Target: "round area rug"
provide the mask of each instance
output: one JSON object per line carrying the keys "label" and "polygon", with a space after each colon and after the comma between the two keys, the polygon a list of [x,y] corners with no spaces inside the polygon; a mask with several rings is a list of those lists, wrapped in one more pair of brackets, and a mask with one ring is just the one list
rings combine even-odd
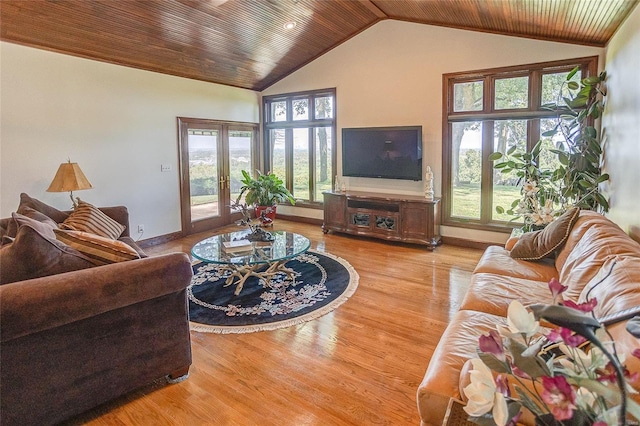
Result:
{"label": "round area rug", "polygon": [[234,296],[235,284],[224,287],[229,271],[223,271],[213,263],[197,263],[193,265],[194,276],[187,290],[189,301],[189,313],[191,329],[197,331],[219,333],[244,333],[283,328],[309,321],[331,312],[347,300],[355,292],[360,278],[354,268],[345,260],[327,253],[310,250],[305,253],[287,262],[286,267],[294,270],[296,276],[293,280],[283,273],[279,273],[271,278],[269,285],[262,279],[255,277],[248,278],[240,294]]}

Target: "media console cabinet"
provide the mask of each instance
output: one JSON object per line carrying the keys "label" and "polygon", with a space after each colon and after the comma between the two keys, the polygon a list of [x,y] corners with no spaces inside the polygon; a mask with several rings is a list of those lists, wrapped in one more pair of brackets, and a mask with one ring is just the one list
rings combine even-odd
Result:
{"label": "media console cabinet", "polygon": [[440,214],[439,209],[440,199],[428,200],[421,196],[399,195],[357,191],[340,192],[336,191],[328,191],[323,193],[324,197],[324,219],[323,230],[325,234],[330,231],[373,237],[387,240],[421,244],[427,245],[429,249],[433,249],[442,242],[439,233]]}

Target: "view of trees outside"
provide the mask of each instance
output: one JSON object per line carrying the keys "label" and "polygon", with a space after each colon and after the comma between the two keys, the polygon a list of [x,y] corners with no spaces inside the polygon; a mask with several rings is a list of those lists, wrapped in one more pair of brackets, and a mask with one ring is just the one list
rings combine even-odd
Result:
{"label": "view of trees outside", "polygon": [[[291,107],[290,121],[287,121],[287,101],[274,101],[270,103],[270,120],[274,123],[285,123],[292,126],[277,128],[271,128],[268,133],[271,149],[271,172],[288,182],[287,169],[287,137],[288,131],[291,137],[292,173],[293,188],[289,188],[296,200],[322,202],[322,192],[332,188],[332,157],[333,153],[332,148],[334,141],[331,140],[332,128],[324,126],[314,126],[312,121],[333,118],[333,96],[306,96],[293,98],[290,103]],[[310,117],[310,100],[313,100],[314,117]]]}
{"label": "view of trees outside", "polygon": [[[493,130],[492,152],[505,152],[513,146],[517,146],[517,152],[526,152],[528,139],[528,119],[488,119],[453,122],[451,130],[451,181],[452,185],[451,212],[452,217],[480,219],[482,210],[481,203],[481,186],[483,166],[483,154],[485,159],[490,153],[482,152],[482,138],[484,126],[491,126]],[[496,79],[492,103],[495,110],[516,110],[529,108],[529,76],[513,77]],[[508,221],[512,217],[506,213],[498,214],[495,210],[496,206],[509,207],[514,200],[520,197],[520,183],[514,174],[504,174],[488,163],[483,167],[491,167],[493,176],[491,216],[494,221]],[[484,108],[484,79],[453,84],[453,112],[481,112]],[[569,71],[542,75],[542,90],[540,104],[557,102],[560,91]],[[542,139],[544,148],[538,161],[543,168],[554,170],[558,164],[557,156],[548,150],[563,142],[559,135],[553,139],[535,135],[536,141]],[[540,134],[554,127],[557,121],[555,118],[540,119]],[[574,78],[577,82],[581,78],[578,72]]]}
{"label": "view of trees outside", "polygon": [[[190,184],[191,206],[214,203],[213,210],[208,210],[211,215],[219,214],[217,207],[219,185],[218,176],[218,130],[195,130],[189,129],[189,168]],[[231,199],[235,200],[240,191],[242,175],[241,170],[247,170],[251,168],[251,161],[252,155],[251,148],[253,135],[251,131],[229,131],[229,143],[230,181]]]}

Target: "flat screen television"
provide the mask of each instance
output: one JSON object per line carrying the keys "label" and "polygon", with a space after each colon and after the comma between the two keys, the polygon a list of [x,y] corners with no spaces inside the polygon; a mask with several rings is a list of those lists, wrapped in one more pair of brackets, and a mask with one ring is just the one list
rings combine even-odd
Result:
{"label": "flat screen television", "polygon": [[398,127],[346,128],[342,128],[342,176],[409,180],[418,181],[422,180],[422,126],[404,126]]}

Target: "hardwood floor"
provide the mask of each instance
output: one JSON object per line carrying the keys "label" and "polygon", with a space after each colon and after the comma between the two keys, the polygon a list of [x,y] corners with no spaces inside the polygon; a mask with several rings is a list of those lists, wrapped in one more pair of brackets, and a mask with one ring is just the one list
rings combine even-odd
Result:
{"label": "hardwood floor", "polygon": [[[457,311],[467,289],[471,273],[481,255],[481,250],[442,245],[432,252],[421,246],[390,243],[332,233],[324,235],[319,226],[278,220],[275,228],[301,233],[311,238],[313,249],[330,252],[349,261],[359,273],[360,281],[356,293],[338,309],[319,319],[286,329],[245,334],[223,335],[191,332],[193,361],[188,380],[168,386],[163,380],[100,407],[73,420],[70,424],[105,425],[418,425],[420,421],[416,406],[415,395],[434,349],[451,316]],[[149,255],[177,251],[188,252],[194,243],[213,233],[198,234],[147,249]]]}

